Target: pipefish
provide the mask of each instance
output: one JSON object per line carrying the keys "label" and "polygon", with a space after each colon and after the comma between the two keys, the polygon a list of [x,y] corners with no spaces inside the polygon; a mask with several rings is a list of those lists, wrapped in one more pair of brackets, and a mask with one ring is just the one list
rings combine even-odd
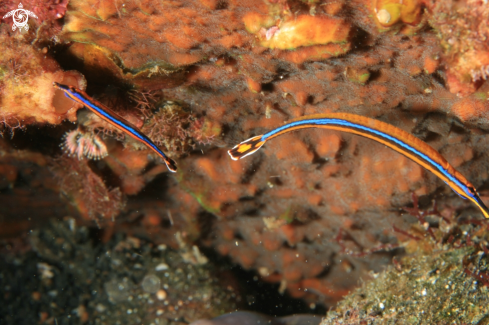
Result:
{"label": "pipefish", "polygon": [[306,128],[324,128],[342,131],[362,136],[381,143],[402,154],[430,171],[440,178],[460,196],[473,202],[481,211],[485,218],[489,218],[489,211],[481,199],[474,186],[440,154],[428,144],[405,131],[387,123],[362,116],[346,113],[329,113],[306,116],[294,119],[287,123],[262,135],[255,136],[237,145],[227,152],[233,160],[238,160],[254,153],[262,147],[267,141],[286,133]]}
{"label": "pipefish", "polygon": [[106,106],[87,95],[85,92],[74,87],[54,82],[53,86],[58,89],[63,91],[67,97],[83,105],[102,119],[130,136],[146,145],[162,158],[170,172],[177,172],[177,167],[175,161],[170,158],[162,151],[144,134],[134,125],[117,114]]}

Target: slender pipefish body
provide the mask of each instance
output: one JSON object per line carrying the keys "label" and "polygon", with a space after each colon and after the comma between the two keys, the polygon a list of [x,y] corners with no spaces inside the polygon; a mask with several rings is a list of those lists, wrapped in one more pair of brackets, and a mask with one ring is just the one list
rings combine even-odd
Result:
{"label": "slender pipefish body", "polygon": [[489,218],[489,210],[482,201],[474,186],[460,173],[453,167],[432,147],[416,137],[392,125],[366,117],[347,113],[330,113],[305,116],[294,120],[265,134],[253,137],[237,145],[228,152],[233,160],[237,160],[252,154],[261,148],[267,141],[285,133],[305,128],[323,128],[337,130],[351,133],[371,139],[383,144],[400,153],[432,172],[446,183],[460,196],[473,202],[482,212],[485,218]]}
{"label": "slender pipefish body", "polygon": [[145,135],[135,126],[123,118],[101,103],[90,97],[84,92],[74,87],[61,84],[54,82],[52,86],[63,91],[67,97],[83,105],[105,121],[137,140],[143,143],[155,152],[159,156],[162,158],[168,168],[172,172],[177,172],[177,167],[175,161],[170,158],[162,151]]}

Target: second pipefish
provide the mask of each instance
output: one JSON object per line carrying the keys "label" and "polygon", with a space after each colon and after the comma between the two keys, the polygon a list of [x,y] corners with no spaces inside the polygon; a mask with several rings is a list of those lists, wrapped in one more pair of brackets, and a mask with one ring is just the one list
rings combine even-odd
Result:
{"label": "second pipefish", "polygon": [[432,172],[446,183],[460,196],[468,199],[478,206],[485,218],[489,218],[489,210],[482,201],[474,186],[431,146],[407,132],[392,125],[366,117],[347,113],[330,113],[305,116],[294,120],[265,134],[253,137],[237,145],[228,152],[233,160],[237,160],[252,154],[261,148],[265,142],[285,133],[305,128],[323,128],[343,131],[359,135],[376,141],[385,145],[402,154]]}
{"label": "second pipefish", "polygon": [[92,98],[82,91],[74,87],[61,84],[54,82],[52,86],[63,91],[67,97],[83,105],[98,116],[118,129],[129,135],[133,138],[143,143],[155,152],[155,153],[162,158],[168,168],[172,172],[177,172],[177,167],[175,161],[170,158],[162,151],[144,134],[134,125],[123,118],[101,103]]}

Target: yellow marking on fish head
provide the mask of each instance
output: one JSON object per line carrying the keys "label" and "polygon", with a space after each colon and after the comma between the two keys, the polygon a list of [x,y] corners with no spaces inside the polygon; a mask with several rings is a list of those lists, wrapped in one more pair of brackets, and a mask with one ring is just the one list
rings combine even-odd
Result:
{"label": "yellow marking on fish head", "polygon": [[237,149],[238,152],[241,153],[248,151],[252,146],[249,144],[244,144],[240,145]]}

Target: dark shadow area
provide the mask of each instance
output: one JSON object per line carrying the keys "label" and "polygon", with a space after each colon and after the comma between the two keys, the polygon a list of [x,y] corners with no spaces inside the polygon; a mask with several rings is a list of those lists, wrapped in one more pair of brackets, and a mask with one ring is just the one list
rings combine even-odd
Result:
{"label": "dark shadow area", "polygon": [[272,284],[260,280],[260,276],[255,272],[246,270],[239,266],[232,263],[228,258],[218,255],[214,250],[201,248],[210,261],[213,263],[229,270],[237,280],[243,298],[241,310],[253,311],[277,317],[286,316],[294,314],[310,314],[325,315],[328,309],[323,305],[315,305],[313,309],[308,303],[300,299],[295,299],[291,297],[286,293],[282,294],[279,293],[280,284]]}
{"label": "dark shadow area", "polygon": [[47,125],[31,125],[23,129],[16,129],[13,135],[8,132],[10,131],[5,132],[4,138],[14,149],[21,150],[27,150],[41,153],[45,155],[55,156],[56,155],[61,154],[61,149],[59,146],[62,142],[62,138],[64,133],[77,127],[72,123],[66,121],[55,127]]}

